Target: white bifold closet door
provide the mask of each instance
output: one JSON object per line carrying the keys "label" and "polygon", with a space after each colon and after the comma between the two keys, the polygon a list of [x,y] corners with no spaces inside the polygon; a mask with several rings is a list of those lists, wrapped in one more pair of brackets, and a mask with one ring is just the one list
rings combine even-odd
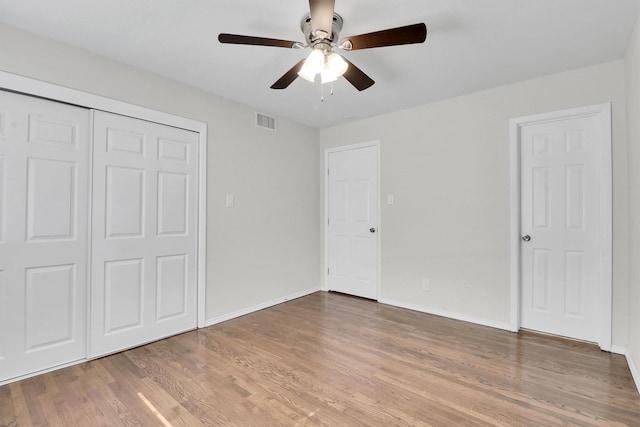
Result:
{"label": "white bifold closet door", "polygon": [[122,116],[96,111],[94,117],[92,244],[91,336],[90,357],[96,357],[148,342],[197,327],[196,255],[197,251],[197,185],[198,133]]}
{"label": "white bifold closet door", "polygon": [[84,359],[86,355],[86,329],[89,189],[88,160],[90,141],[90,114],[89,110],[26,96],[0,91],[0,382],[37,371]]}

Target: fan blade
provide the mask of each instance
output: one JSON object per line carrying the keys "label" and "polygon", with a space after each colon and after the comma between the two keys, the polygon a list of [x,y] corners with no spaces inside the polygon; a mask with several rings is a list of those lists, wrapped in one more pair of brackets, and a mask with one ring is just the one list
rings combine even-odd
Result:
{"label": "fan blade", "polygon": [[312,28],[315,33],[315,35],[321,38],[330,38],[332,34],[332,27],[335,4],[335,0],[309,0],[310,12]]}
{"label": "fan blade", "polygon": [[285,40],[266,38],[250,36],[221,33],[218,37],[219,43],[235,44],[248,45],[267,46],[287,48],[293,48],[299,42]]}
{"label": "fan blade", "polygon": [[289,70],[277,81],[269,88],[273,89],[284,89],[288,87],[298,76],[299,71],[306,59],[305,57],[293,67]]}
{"label": "fan blade", "polygon": [[361,70],[352,63],[345,58],[344,58],[348,65],[347,71],[344,73],[343,77],[353,85],[357,90],[362,91],[372,86],[375,82],[367,75]]}
{"label": "fan blade", "polygon": [[339,46],[346,50],[356,50],[390,46],[407,44],[422,43],[426,40],[427,30],[425,23],[421,23],[374,32],[348,37],[340,41]]}

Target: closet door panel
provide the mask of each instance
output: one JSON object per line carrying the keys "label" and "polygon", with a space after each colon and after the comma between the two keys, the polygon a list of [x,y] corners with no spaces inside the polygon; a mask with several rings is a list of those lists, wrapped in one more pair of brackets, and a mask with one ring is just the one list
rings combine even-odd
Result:
{"label": "closet door panel", "polygon": [[75,204],[77,198],[75,192],[77,162],[64,162],[55,160],[29,159],[27,165],[28,175],[27,182],[27,240],[68,239],[75,239]]}
{"label": "closet door panel", "polygon": [[106,166],[105,190],[106,196],[106,204],[104,214],[106,222],[105,239],[144,237],[145,217],[144,213],[145,203],[145,169],[110,166]]}
{"label": "closet door panel", "polygon": [[92,238],[91,357],[96,357],[138,345],[195,328],[197,324],[196,253],[197,239],[195,225],[197,218],[197,133],[149,122],[97,111],[94,115],[94,160]]}
{"label": "closet door panel", "polygon": [[17,94],[0,92],[0,381],[6,380],[86,358],[86,326],[88,229],[89,133],[89,110]]}
{"label": "closet door panel", "polygon": [[[26,351],[30,352],[52,346],[68,343],[74,341],[74,312],[76,288],[77,284],[75,270],[76,266],[72,264],[50,267],[35,267],[26,269],[25,294]],[[47,312],[47,316],[42,315]]]}

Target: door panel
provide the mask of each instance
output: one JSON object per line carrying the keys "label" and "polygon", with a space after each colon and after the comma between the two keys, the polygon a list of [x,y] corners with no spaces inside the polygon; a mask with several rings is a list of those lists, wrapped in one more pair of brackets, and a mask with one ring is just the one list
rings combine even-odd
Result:
{"label": "door panel", "polygon": [[106,238],[131,237],[142,237],[144,229],[144,215],[143,217],[145,194],[145,171],[141,169],[107,166],[106,171]]}
{"label": "door panel", "polygon": [[378,146],[369,146],[328,153],[329,176],[328,181],[328,262],[329,266],[328,289],[372,299],[378,299],[378,241],[377,237],[378,217]]}
{"label": "door panel", "polygon": [[176,161],[184,163],[189,163],[189,155],[190,151],[189,144],[182,141],[176,141],[160,138],[159,141],[158,154],[158,158],[164,160]]}
{"label": "door panel", "polygon": [[132,156],[139,157],[144,156],[145,142],[145,135],[121,129],[116,129],[108,128],[107,131],[106,150],[110,153],[119,153],[124,157],[134,155]]}
{"label": "door panel", "polygon": [[177,316],[185,315],[187,308],[186,299],[188,294],[187,277],[187,272],[188,260],[186,255],[179,255],[177,256],[165,256],[157,258],[158,297],[157,316],[157,320],[165,320]]}
{"label": "door panel", "polygon": [[107,335],[119,331],[143,326],[143,294],[144,288],[143,283],[144,259],[134,259],[132,260],[117,260],[105,262],[104,296],[105,316],[105,331]]}
{"label": "door panel", "polygon": [[584,315],[582,301],[582,295],[585,290],[584,287],[585,283],[583,273],[585,268],[584,263],[584,253],[575,251],[567,251],[565,261],[566,274],[565,293],[565,309],[564,314],[567,316],[580,316]]}
{"label": "door panel", "polygon": [[187,223],[188,214],[187,209],[189,176],[184,174],[180,174],[165,172],[158,172],[158,236],[180,235],[184,236],[188,234]]}
{"label": "door panel", "polygon": [[543,311],[548,312],[550,308],[549,295],[550,273],[549,269],[550,263],[549,258],[549,251],[541,249],[533,249],[533,277],[532,281],[533,303],[533,308],[538,311]]}
{"label": "door panel", "polygon": [[[27,198],[27,240],[59,239],[73,239],[75,234],[74,226],[75,200],[76,164],[72,163],[39,159],[29,159],[27,165],[28,173]],[[57,213],[52,216],[51,211]]]}
{"label": "door panel", "polygon": [[597,342],[600,335],[599,278],[599,229],[600,219],[598,169],[599,131],[597,117],[581,117],[522,126],[521,135],[521,222],[522,234],[532,236],[530,241],[522,242],[521,281],[522,286],[521,327],[588,341]]}
{"label": "door panel", "polygon": [[[30,268],[26,269],[26,311],[25,315],[26,321],[26,350],[29,352],[47,347],[72,341],[74,336],[74,299],[76,284],[75,265],[65,265],[63,266]],[[41,316],[45,312],[49,312],[46,317]]]}
{"label": "door panel", "polygon": [[0,92],[0,275],[0,345],[3,356],[0,360],[0,381],[82,359],[86,357],[86,315],[88,223],[89,110],[11,93]]}
{"label": "door panel", "polygon": [[584,165],[570,165],[565,168],[565,176],[566,193],[565,198],[566,206],[565,210],[566,214],[566,226],[567,230],[580,232],[584,231],[585,205],[586,196],[585,191],[585,169]]}
{"label": "door panel", "polygon": [[550,169],[537,167],[533,169],[533,220],[532,227],[536,230],[542,230],[549,229],[550,225],[549,219],[550,215],[549,210],[550,180]]}
{"label": "door panel", "polygon": [[197,219],[197,133],[148,122],[96,111],[94,119],[93,241],[91,317],[92,321],[91,357],[96,357],[195,328],[197,324],[196,259],[197,239],[195,226]]}
{"label": "door panel", "polygon": [[57,117],[44,115],[29,115],[29,135],[28,139],[30,143],[43,144],[49,144],[76,147],[78,142],[76,135],[78,128],[78,123],[72,120],[61,119]]}

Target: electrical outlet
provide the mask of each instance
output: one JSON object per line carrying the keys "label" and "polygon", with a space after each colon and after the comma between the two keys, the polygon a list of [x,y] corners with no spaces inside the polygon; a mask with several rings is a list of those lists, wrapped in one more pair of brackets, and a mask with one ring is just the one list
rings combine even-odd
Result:
{"label": "electrical outlet", "polygon": [[430,287],[429,280],[427,279],[422,279],[422,290],[425,291],[430,291]]}

